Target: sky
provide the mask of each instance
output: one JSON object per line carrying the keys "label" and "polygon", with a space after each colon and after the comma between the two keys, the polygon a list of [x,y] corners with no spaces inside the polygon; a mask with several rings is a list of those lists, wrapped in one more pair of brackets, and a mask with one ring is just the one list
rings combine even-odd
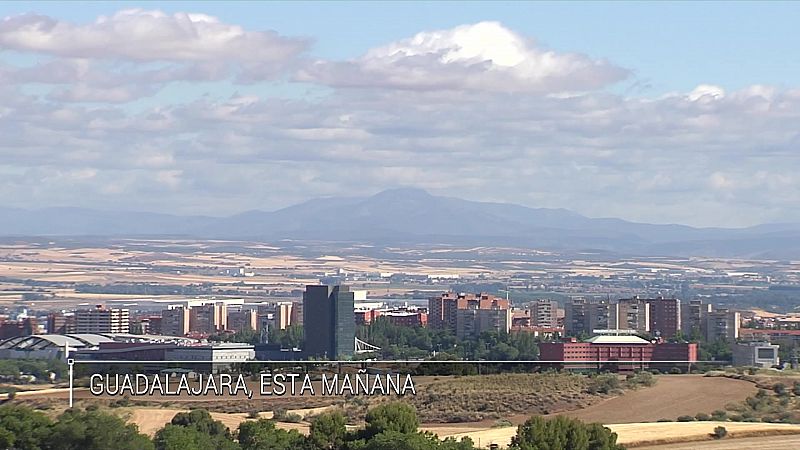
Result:
{"label": "sky", "polygon": [[67,206],[222,216],[253,209],[272,210],[317,197],[365,195],[400,186],[420,187],[434,194],[539,207],[565,208],[593,217],[617,217],[642,222],[734,227],[773,222],[800,222],[800,30],[800,2],[640,2],[583,3],[379,2],[142,2],[4,2],[0,12],[0,206],[32,208]]}

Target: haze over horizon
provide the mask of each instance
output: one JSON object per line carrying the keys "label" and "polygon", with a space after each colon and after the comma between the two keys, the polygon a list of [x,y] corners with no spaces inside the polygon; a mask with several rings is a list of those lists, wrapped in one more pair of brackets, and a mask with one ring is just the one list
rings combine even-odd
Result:
{"label": "haze over horizon", "polygon": [[540,208],[563,208],[588,217],[614,217],[636,222],[730,228],[769,223],[800,223],[800,130],[800,60],[790,58],[800,34],[793,19],[800,15],[800,3],[771,3],[610,5],[539,3],[464,4],[432,3],[384,4],[267,3],[259,4],[170,3],[156,4],[88,3],[79,8],[55,3],[6,3],[0,10],[0,206],[35,209],[57,206],[224,217],[251,210],[275,211],[316,197],[368,196],[399,186],[419,187],[435,195]]}

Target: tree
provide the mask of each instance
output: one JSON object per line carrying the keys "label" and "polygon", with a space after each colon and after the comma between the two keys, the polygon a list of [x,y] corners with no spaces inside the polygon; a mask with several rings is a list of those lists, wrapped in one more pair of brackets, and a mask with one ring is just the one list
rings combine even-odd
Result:
{"label": "tree", "polygon": [[168,424],[157,432],[154,438],[154,442],[156,450],[216,450],[215,442],[209,439],[208,435],[201,432],[195,428],[170,424]]}
{"label": "tree", "polygon": [[616,434],[599,424],[585,424],[579,420],[560,416],[550,419],[546,419],[536,415],[518,427],[517,435],[512,438],[510,449],[519,450],[559,449],[584,450],[616,450],[624,448],[616,444]]}
{"label": "tree", "polygon": [[49,432],[49,428],[52,424],[50,420],[43,414],[26,407],[14,405],[5,405],[0,408],[0,448],[10,449],[11,448],[22,450],[37,450],[42,448],[43,442],[46,438]]}
{"label": "tree", "polygon": [[[181,448],[173,442],[180,442],[189,441],[195,439],[200,439],[209,444],[211,449],[217,450],[238,449],[238,447],[233,440],[233,437],[229,429],[222,422],[213,419],[208,411],[201,409],[196,409],[191,411],[177,414],[173,417],[170,425],[178,427],[183,427],[189,429],[184,431],[175,431],[171,430],[165,431],[163,436],[157,436],[156,444],[166,446],[158,448]],[[207,447],[201,446],[199,450],[205,450]],[[185,448],[195,448],[190,446]]]}
{"label": "tree", "polygon": [[51,428],[44,447],[53,450],[106,450],[111,448],[121,450],[145,450],[154,448],[152,441],[145,435],[139,433],[137,425],[127,424],[121,419],[113,415],[97,411],[81,411],[77,409],[71,409],[60,415],[58,420]]}
{"label": "tree", "polygon": [[342,448],[347,433],[346,426],[346,420],[343,414],[338,412],[324,413],[314,419],[310,427],[309,441],[313,449],[328,450],[332,450]]}
{"label": "tree", "polygon": [[404,433],[397,431],[387,430],[376,435],[367,441],[364,450],[439,450],[441,443],[435,435],[424,433]]}
{"label": "tree", "polygon": [[188,412],[184,412],[176,414],[171,421],[171,424],[179,426],[196,428],[201,433],[213,436],[225,436],[227,439],[232,437],[230,430],[220,421],[213,419],[208,411],[203,409],[196,409]]}
{"label": "tree", "polygon": [[367,437],[371,437],[383,432],[390,431],[406,434],[415,433],[419,425],[419,421],[414,407],[410,404],[399,402],[383,404],[371,409],[367,413],[365,418],[366,422],[365,433]]}
{"label": "tree", "polygon": [[242,450],[300,450],[305,447],[306,439],[295,430],[288,430],[277,429],[274,422],[266,419],[260,419],[256,421],[245,421],[240,424],[238,434],[239,443]]}

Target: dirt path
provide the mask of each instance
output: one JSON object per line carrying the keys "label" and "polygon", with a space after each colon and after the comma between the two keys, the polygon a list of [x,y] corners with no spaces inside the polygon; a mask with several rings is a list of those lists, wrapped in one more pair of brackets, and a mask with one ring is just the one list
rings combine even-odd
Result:
{"label": "dirt path", "polygon": [[747,397],[756,393],[757,389],[753,383],[745,381],[719,377],[705,377],[701,375],[679,375],[677,376],[658,376],[656,386],[627,392],[621,396],[613,398],[580,410],[565,412],[561,414],[590,422],[609,423],[628,423],[656,421],[663,418],[674,420],[681,415],[695,415],[700,412],[709,413],[715,410],[724,409],[726,404],[743,400]]}

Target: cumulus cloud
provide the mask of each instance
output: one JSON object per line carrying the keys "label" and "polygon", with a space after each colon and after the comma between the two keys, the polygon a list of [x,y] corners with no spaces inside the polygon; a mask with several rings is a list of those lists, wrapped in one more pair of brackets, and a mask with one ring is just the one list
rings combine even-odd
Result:
{"label": "cumulus cloud", "polygon": [[111,16],[102,16],[90,24],[75,24],[41,15],[28,14],[6,17],[0,23],[0,48],[22,51],[30,51],[71,58],[123,59],[141,61],[269,61],[282,63],[306,49],[308,43],[304,40],[283,37],[274,32],[262,31],[248,31],[239,26],[223,23],[213,16],[191,13],[177,13],[170,15],[157,11],[132,9],[118,12]]}
{"label": "cumulus cloud", "polygon": [[344,62],[319,60],[308,64],[296,75],[297,80],[317,82],[339,87],[388,87],[400,89],[463,89],[487,91],[552,93],[594,90],[625,79],[629,72],[604,60],[597,60],[578,53],[563,53],[542,49],[529,40],[496,22],[481,22],[451,29],[420,33],[412,37],[370,50],[360,58]]}
{"label": "cumulus cloud", "polygon": [[217,81],[227,79],[255,82],[280,78],[296,63],[298,56],[309,47],[307,39],[283,37],[272,31],[248,31],[237,25],[226,24],[214,17],[201,14],[184,13],[166,14],[162,12],[135,9],[121,11],[111,16],[102,16],[88,24],[76,24],[37,14],[26,14],[7,17],[0,21],[0,50],[42,54],[47,58],[32,65],[13,65],[0,63],[0,82],[22,84],[40,83],[58,86],[50,94],[55,101],[121,103],[153,95],[169,83],[176,81]]}
{"label": "cumulus cloud", "polygon": [[[755,222],[799,220],[800,179],[795,172],[800,163],[800,90],[758,85],[730,91],[706,81],[695,88],[656,97],[622,95],[602,88],[629,75],[613,64],[583,55],[549,51],[496,23],[488,22],[421,34],[368,51],[351,61],[322,61],[306,65],[296,79],[329,85],[324,94],[308,99],[293,92],[285,98],[251,89],[232,96],[161,95],[158,90],[173,81],[255,81],[267,79],[287,59],[272,60],[261,46],[248,55],[246,43],[274,35],[250,32],[203,17],[127,11],[83,26],[35,16],[8,18],[0,26],[0,47],[49,56],[0,66],[0,198],[15,206],[69,205],[204,214],[229,214],[255,208],[274,209],[320,195],[366,195],[398,184],[419,186],[438,194],[547,207],[566,207],[588,215],[704,225],[747,225]],[[168,43],[148,56],[133,48],[109,48],[127,26],[142,46]],[[157,96],[150,102],[129,107],[125,102],[148,95]],[[91,47],[90,35],[107,40],[101,49]],[[153,38],[133,25],[159,30]]]}

